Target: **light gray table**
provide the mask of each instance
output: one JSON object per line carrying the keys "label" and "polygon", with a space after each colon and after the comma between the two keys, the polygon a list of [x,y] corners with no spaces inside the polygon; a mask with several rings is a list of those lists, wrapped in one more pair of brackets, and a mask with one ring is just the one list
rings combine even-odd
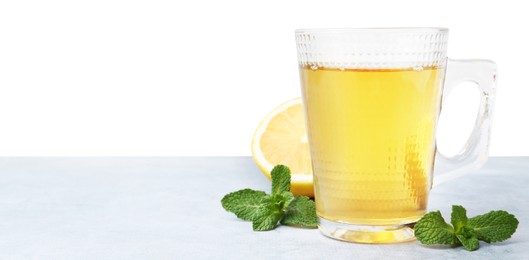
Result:
{"label": "light gray table", "polygon": [[270,232],[253,232],[249,222],[240,221],[221,207],[220,200],[224,194],[246,187],[269,191],[270,185],[249,157],[204,157],[138,158],[0,158],[0,259],[242,259],[378,259],[383,258],[408,259],[529,259],[529,157],[505,158],[491,158],[484,168],[473,174],[435,188],[430,196],[430,209],[440,209],[445,217],[449,219],[451,204],[460,204],[466,207],[470,216],[484,213],[494,209],[504,209],[516,215],[520,222],[517,232],[510,240],[492,245],[482,243],[478,251],[468,252],[460,248],[451,249],[421,246],[418,242],[390,245],[369,245],[341,242],[324,237],[317,230],[281,226]]}

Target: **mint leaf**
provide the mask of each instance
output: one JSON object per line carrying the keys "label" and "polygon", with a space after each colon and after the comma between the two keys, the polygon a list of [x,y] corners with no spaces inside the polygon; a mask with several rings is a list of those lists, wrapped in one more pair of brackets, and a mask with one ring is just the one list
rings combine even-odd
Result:
{"label": "mint leaf", "polygon": [[515,216],[503,210],[494,211],[471,218],[467,218],[465,208],[454,204],[452,208],[451,221],[454,227],[446,223],[442,217],[439,211],[431,212],[425,215],[419,220],[415,226],[415,234],[418,240],[424,244],[440,244],[463,245],[466,250],[472,251],[479,248],[479,239],[488,243],[503,241],[511,237],[516,230],[519,223]]}
{"label": "mint leaf", "polygon": [[488,243],[495,242],[500,242],[505,240],[511,237],[516,230],[519,223],[515,216],[507,212],[502,210],[497,210],[499,211],[494,211],[468,219],[467,224],[467,228],[480,240],[484,241]]}
{"label": "mint leaf", "polygon": [[471,251],[473,251],[479,248],[479,240],[474,236],[468,236],[461,234],[457,234],[459,235],[456,235],[458,239],[466,250]]}
{"label": "mint leaf", "polygon": [[280,196],[268,196],[268,195],[262,199],[261,202],[263,206],[259,209],[258,213],[254,219],[252,225],[254,231],[265,231],[273,229],[276,227],[283,214],[283,210],[282,208],[284,204],[284,199]]}
{"label": "mint leaf", "polygon": [[455,245],[459,244],[459,240],[457,238],[451,225],[447,224],[439,211],[436,211],[425,214],[416,224],[414,228],[415,228],[415,236],[421,243],[426,244],[446,244]]}
{"label": "mint leaf", "polygon": [[296,197],[290,192],[289,191],[285,191],[280,194],[283,198],[284,199],[283,212],[285,212],[287,208],[290,204]]}
{"label": "mint leaf", "polygon": [[234,192],[230,193],[224,196],[221,202],[224,209],[235,214],[239,218],[244,219],[242,220],[252,221],[262,214],[261,212],[266,205],[261,201],[267,196],[265,192],[261,191],[257,191],[249,189],[244,189]]}
{"label": "mint leaf", "polygon": [[[463,246],[467,251],[473,251],[478,249],[479,247],[479,241],[477,237],[472,233],[470,229],[469,230],[466,226],[461,228],[457,233],[456,231],[456,236]],[[466,211],[462,206],[457,206],[459,207]],[[451,213],[454,214],[454,211]],[[453,210],[455,206],[453,206]]]}
{"label": "mint leaf", "polygon": [[306,227],[317,227],[318,223],[318,220],[315,209],[315,203],[306,196],[298,196],[287,206],[286,211],[281,222],[282,224],[293,225],[298,225]]}
{"label": "mint leaf", "polygon": [[272,193],[273,195],[277,194],[281,194],[281,193],[286,191],[290,191],[290,183],[291,179],[290,170],[289,168],[283,165],[278,165],[273,168],[271,172],[272,184]]}
{"label": "mint leaf", "polygon": [[462,231],[467,222],[466,209],[463,207],[459,205],[453,205],[452,207],[451,222],[454,228],[456,234],[460,234]]}
{"label": "mint leaf", "polygon": [[454,228],[456,236],[465,249],[469,251],[473,251],[479,248],[479,241],[476,236],[471,233],[466,226],[468,219],[466,213],[466,209],[459,205],[453,205],[452,208],[451,218],[451,222]]}
{"label": "mint leaf", "polygon": [[279,223],[309,227],[317,227],[318,221],[316,214],[314,202],[307,197],[301,196],[295,197],[290,191],[290,171],[288,167],[282,165],[278,165],[271,171],[272,181],[272,194],[268,196],[265,192],[248,189],[241,190],[227,194],[221,201],[223,207],[228,211],[233,213],[238,217],[244,220],[252,221],[253,231],[264,231],[274,229]]}

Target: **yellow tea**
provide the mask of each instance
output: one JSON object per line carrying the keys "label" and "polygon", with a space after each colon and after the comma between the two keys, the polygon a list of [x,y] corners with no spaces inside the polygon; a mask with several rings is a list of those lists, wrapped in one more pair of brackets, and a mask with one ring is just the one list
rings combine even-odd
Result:
{"label": "yellow tea", "polygon": [[425,213],[429,191],[431,184],[435,150],[435,132],[440,106],[444,70],[435,68],[363,70],[301,67],[300,71],[314,174],[315,196],[318,215],[324,219],[360,225],[389,225],[415,222]]}

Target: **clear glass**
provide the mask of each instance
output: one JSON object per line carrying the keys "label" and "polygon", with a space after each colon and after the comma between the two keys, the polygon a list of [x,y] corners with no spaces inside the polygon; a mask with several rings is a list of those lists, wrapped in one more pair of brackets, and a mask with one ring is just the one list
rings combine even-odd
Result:
{"label": "clear glass", "polygon": [[[482,164],[487,154],[496,71],[494,63],[487,61],[453,61],[446,58],[448,30],[444,28],[375,28],[371,29],[303,29],[295,31],[302,90],[313,169],[316,207],[320,220],[319,229],[324,235],[341,240],[364,243],[396,243],[414,240],[412,225],[426,212],[429,191],[432,186],[434,161],[437,167],[436,175],[442,176],[441,181],[448,180]],[[474,81],[480,86],[483,96],[479,114],[474,132],[460,154],[452,158],[436,154],[435,133],[437,121],[441,108],[443,89],[445,94],[461,81]]]}

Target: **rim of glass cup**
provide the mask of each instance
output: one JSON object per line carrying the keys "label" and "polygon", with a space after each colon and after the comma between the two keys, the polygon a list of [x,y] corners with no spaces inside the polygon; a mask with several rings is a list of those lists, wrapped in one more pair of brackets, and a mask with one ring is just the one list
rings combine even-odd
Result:
{"label": "rim of glass cup", "polygon": [[381,32],[388,33],[405,32],[409,33],[426,32],[441,32],[445,33],[449,31],[449,29],[444,27],[374,27],[370,28],[366,27],[367,28],[308,28],[296,29],[295,32],[296,34],[309,33],[354,33],[365,32],[376,33]]}

